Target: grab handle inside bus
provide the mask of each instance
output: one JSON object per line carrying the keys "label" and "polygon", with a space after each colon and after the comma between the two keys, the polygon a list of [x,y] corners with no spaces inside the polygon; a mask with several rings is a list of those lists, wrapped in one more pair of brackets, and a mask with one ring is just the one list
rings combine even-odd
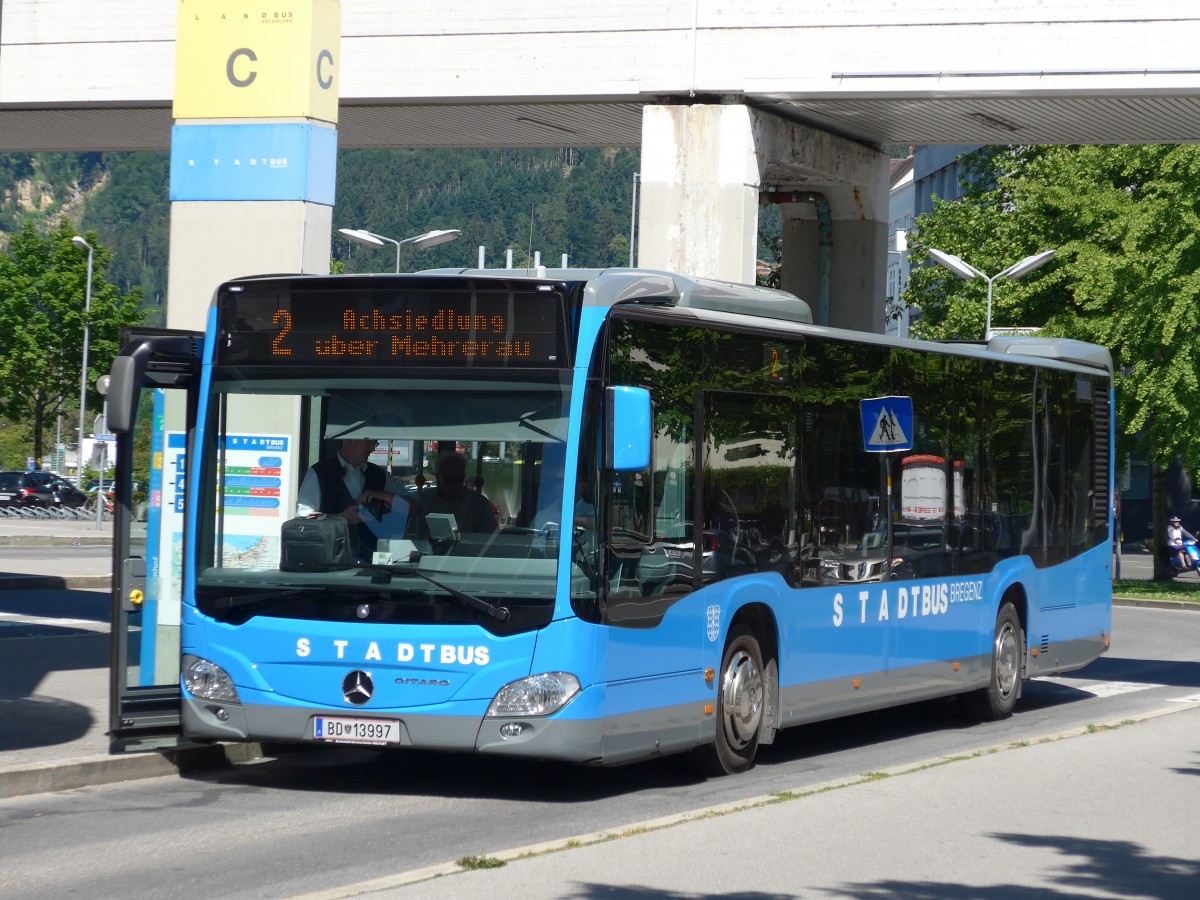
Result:
{"label": "grab handle inside bus", "polygon": [[613,472],[632,472],[649,468],[651,447],[651,399],[648,389],[628,386],[614,386],[608,388],[608,426],[607,467]]}

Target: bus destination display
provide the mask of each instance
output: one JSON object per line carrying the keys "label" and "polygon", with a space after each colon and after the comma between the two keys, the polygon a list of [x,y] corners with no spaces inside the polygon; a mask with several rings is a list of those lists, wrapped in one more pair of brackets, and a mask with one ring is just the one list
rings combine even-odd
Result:
{"label": "bus destination display", "polygon": [[224,295],[221,308],[222,329],[228,337],[219,361],[226,364],[263,365],[550,367],[565,365],[562,328],[562,296],[556,292],[446,291],[341,293],[335,296],[321,292],[286,293],[249,291]]}

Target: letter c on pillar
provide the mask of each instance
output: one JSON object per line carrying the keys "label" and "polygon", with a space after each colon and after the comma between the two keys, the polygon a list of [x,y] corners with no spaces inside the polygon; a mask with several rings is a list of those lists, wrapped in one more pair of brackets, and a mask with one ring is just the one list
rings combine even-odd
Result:
{"label": "letter c on pillar", "polygon": [[246,78],[238,78],[234,70],[235,64],[239,57],[244,57],[253,62],[257,62],[257,56],[248,48],[239,48],[232,53],[227,60],[226,73],[229,82],[236,87],[247,87],[255,81],[257,74],[255,70],[251,70]]}
{"label": "letter c on pillar", "polygon": [[331,69],[334,63],[332,54],[329,50],[325,49],[318,54],[317,63],[317,82],[320,88],[327,90],[332,86],[333,82],[332,74],[324,75],[324,64],[327,63]]}

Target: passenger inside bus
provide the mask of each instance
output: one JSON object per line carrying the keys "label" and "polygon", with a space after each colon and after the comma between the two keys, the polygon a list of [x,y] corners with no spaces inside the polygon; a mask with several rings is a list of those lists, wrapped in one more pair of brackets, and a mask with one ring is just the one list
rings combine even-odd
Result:
{"label": "passenger inside bus", "polygon": [[418,500],[423,514],[453,514],[459,532],[491,533],[497,530],[498,524],[497,513],[483,494],[466,486],[467,459],[460,452],[448,452],[439,456],[435,464],[436,487],[422,491]]}

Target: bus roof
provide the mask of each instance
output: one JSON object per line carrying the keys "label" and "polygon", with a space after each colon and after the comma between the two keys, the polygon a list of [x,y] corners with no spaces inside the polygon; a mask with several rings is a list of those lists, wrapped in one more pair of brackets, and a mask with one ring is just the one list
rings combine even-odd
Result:
{"label": "bus roof", "polygon": [[587,282],[585,305],[608,307],[623,302],[657,303],[677,307],[740,314],[812,325],[813,320],[809,304],[792,294],[771,288],[691,277],[660,270],[631,268],[581,269],[548,268],[543,266],[536,269],[449,269],[425,270],[415,274],[430,275],[462,275],[472,277],[517,278],[571,282]]}
{"label": "bus roof", "polygon": [[[667,271],[637,268],[539,268],[449,268],[429,269],[401,275],[386,273],[359,275],[276,275],[234,279],[236,283],[272,280],[364,279],[372,281],[447,276],[514,281],[553,282],[584,285],[584,305],[605,308],[628,303],[701,311],[721,319],[726,315],[754,317],[813,328],[834,338],[865,340],[874,343],[912,345],[929,343],[885,336],[874,332],[857,332],[824,326],[814,326],[810,305],[791,293],[770,288],[686,276]],[[1111,375],[1114,369],[1110,352],[1102,346],[1076,340],[1038,335],[1031,336],[995,335],[988,341],[949,341],[933,343],[972,355],[972,351],[1051,361],[1102,370]]]}

